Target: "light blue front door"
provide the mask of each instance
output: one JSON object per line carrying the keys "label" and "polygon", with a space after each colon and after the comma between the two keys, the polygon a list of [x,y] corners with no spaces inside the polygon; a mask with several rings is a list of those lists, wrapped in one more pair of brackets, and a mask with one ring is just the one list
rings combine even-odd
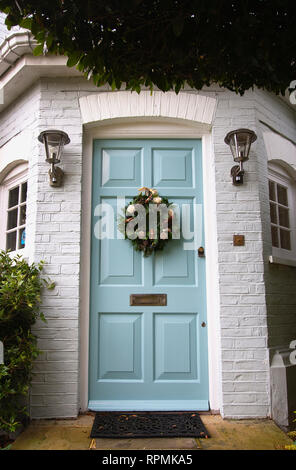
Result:
{"label": "light blue front door", "polygon": [[[205,258],[199,257],[196,250],[184,250],[184,239],[170,241],[163,251],[146,258],[141,253],[134,250],[129,240],[104,238],[99,240],[96,235],[96,225],[100,219],[97,210],[98,204],[106,202],[116,210],[117,196],[125,197],[128,203],[138,193],[138,189],[144,186],[157,189],[160,194],[182,207],[186,204],[193,219],[193,204],[203,206],[201,140],[139,140],[98,140],[94,141],[93,162],[92,218],[90,333],[89,408],[93,410],[208,410],[208,369],[206,311]],[[167,306],[130,306],[130,294],[167,294]]]}

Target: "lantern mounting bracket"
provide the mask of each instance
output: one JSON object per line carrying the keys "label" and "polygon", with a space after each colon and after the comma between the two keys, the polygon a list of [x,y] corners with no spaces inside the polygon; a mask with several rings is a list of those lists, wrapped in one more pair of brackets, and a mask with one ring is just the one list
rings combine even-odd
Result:
{"label": "lantern mounting bracket", "polygon": [[243,169],[242,169],[240,165],[236,165],[231,168],[231,173],[233,185],[239,186],[237,185],[242,185],[244,181],[243,182],[244,173],[245,173]]}
{"label": "lantern mounting bracket", "polygon": [[63,183],[64,179],[64,173],[62,169],[58,167],[54,166],[54,164],[52,164],[51,167],[48,172],[49,176],[49,183],[51,187],[61,187]]}

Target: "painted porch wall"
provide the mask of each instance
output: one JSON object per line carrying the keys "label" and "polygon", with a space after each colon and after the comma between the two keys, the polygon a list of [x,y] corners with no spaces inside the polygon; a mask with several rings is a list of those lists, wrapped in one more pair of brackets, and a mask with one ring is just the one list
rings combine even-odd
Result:
{"label": "painted porch wall", "polygon": [[[263,269],[262,240],[262,232],[258,170],[257,142],[252,148],[250,159],[246,164],[245,184],[241,187],[233,187],[230,176],[230,169],[233,165],[232,156],[224,142],[224,137],[229,130],[240,128],[251,128],[257,133],[256,118],[256,102],[254,93],[248,91],[243,98],[227,92],[219,94],[218,106],[213,128],[216,175],[218,248],[220,295],[220,313],[221,335],[223,409],[223,417],[234,418],[263,417],[270,414],[269,380],[269,364],[267,350],[267,326]],[[233,234],[245,234],[245,247],[233,247]]]}
{"label": "painted porch wall", "polygon": [[[263,122],[275,129],[292,141],[296,142],[296,122],[295,111],[286,104],[277,102],[276,98],[270,95],[265,95],[263,100],[261,93],[256,93],[257,109],[257,126],[259,134],[261,137],[258,151],[260,162],[260,194],[262,213],[263,239],[264,245],[264,267],[266,291],[266,300],[269,338],[268,339],[268,345],[270,349],[270,356],[271,362],[274,353],[277,348],[287,347],[291,341],[296,339],[296,268],[284,265],[270,264],[268,259],[272,252],[270,226],[269,203],[269,199],[267,179],[268,175],[268,167],[267,163],[268,155],[262,137],[262,133],[269,130]],[[280,155],[276,158],[286,158],[296,171],[296,159],[292,164],[290,155],[284,156]]]}
{"label": "painted porch wall", "polygon": [[0,145],[1,151],[0,174],[0,182],[6,175],[7,169],[11,170],[14,164],[13,160],[19,161],[24,160],[29,162],[28,171],[28,178],[30,186],[30,190],[27,196],[27,216],[26,231],[28,238],[33,241],[25,250],[25,255],[30,261],[34,261],[35,257],[35,247],[37,239],[36,232],[36,227],[38,200],[39,196],[38,191],[39,167],[38,162],[38,145],[35,137],[38,136],[39,125],[40,93],[40,84],[37,83],[29,89],[16,101],[9,106],[0,116]]}
{"label": "painted porch wall", "polygon": [[[292,340],[296,340],[296,267],[269,263],[269,256],[272,252],[270,226],[269,203],[269,194],[267,181],[268,175],[267,158],[287,160],[294,169],[296,169],[295,150],[295,143],[281,141],[280,145],[276,146],[271,150],[266,147],[261,137],[258,152],[260,159],[260,195],[262,216],[264,259],[264,276],[265,280],[269,354],[271,367],[270,373],[271,381],[271,396],[272,416],[278,424],[286,429],[292,429],[296,402],[295,392],[296,376],[296,365],[292,365],[289,360],[289,346]],[[266,127],[266,123],[287,138],[295,142],[296,138],[296,126],[295,111],[283,103],[276,103],[276,99],[268,94],[263,101],[261,94],[257,94],[258,105],[257,110],[257,118],[259,135],[271,131]]]}
{"label": "painted porch wall", "polygon": [[[83,132],[78,97],[99,91],[84,79],[69,78],[65,79],[42,79],[0,115],[0,132],[2,145],[27,127],[32,130],[32,151],[29,168],[28,240],[30,232],[34,241],[29,252],[30,260],[47,260],[46,272],[56,283],[56,289],[43,295],[43,311],[48,321],[46,325],[38,323],[36,330],[43,353],[36,362],[34,379],[31,395],[31,416],[35,418],[64,417],[76,416],[80,408],[79,391],[79,281],[80,265],[82,140]],[[263,115],[283,126],[285,131],[293,132],[292,117],[281,101],[262,92],[249,92],[243,97],[215,89],[202,92],[219,99],[213,129],[213,139],[216,173],[217,215],[221,328],[221,357],[222,397],[221,412],[224,417],[264,417],[270,414],[269,366],[267,321],[265,299],[264,263],[263,250],[266,255],[271,244],[268,235],[268,214],[266,210],[266,177],[267,159],[257,116]],[[66,174],[65,185],[61,188],[50,188],[47,179],[48,166],[44,161],[43,147],[37,142],[38,133],[47,128],[59,128],[66,131],[71,139],[71,144],[66,147],[62,166]],[[229,174],[233,162],[229,149],[224,143],[225,133],[239,127],[246,127],[255,130],[259,138],[246,165],[246,175],[244,187],[239,188],[232,186]],[[246,236],[246,246],[233,248],[232,237],[235,232]],[[261,221],[261,211],[265,217]]]}

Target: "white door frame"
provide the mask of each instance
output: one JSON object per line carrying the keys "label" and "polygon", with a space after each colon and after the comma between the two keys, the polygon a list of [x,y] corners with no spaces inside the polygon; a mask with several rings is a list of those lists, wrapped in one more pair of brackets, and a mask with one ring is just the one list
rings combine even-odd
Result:
{"label": "white door frame", "polygon": [[204,195],[206,266],[208,341],[209,395],[210,409],[217,411],[221,409],[222,385],[220,377],[221,363],[219,294],[216,213],[215,172],[211,128],[208,124],[183,119],[183,120],[166,117],[146,117],[139,118],[123,117],[115,118],[87,124],[84,129],[83,144],[82,193],[81,250],[80,305],[80,410],[86,412],[88,405],[88,379],[89,357],[89,317],[90,283],[91,231],[91,203],[93,139],[124,139],[159,138],[202,139],[203,177]]}

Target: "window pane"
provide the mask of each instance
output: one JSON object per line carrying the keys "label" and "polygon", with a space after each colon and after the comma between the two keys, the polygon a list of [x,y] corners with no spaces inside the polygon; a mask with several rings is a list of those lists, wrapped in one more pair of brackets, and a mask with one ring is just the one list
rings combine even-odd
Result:
{"label": "window pane", "polygon": [[271,229],[272,245],[272,246],[276,247],[279,247],[279,244],[278,231],[277,227],[272,226]]}
{"label": "window pane", "polygon": [[276,224],[278,223],[277,218],[277,211],[276,204],[270,203],[270,212],[271,222]]}
{"label": "window pane", "polygon": [[26,202],[27,198],[27,182],[26,182],[22,184],[21,197],[21,202]]}
{"label": "window pane", "polygon": [[19,187],[17,187],[9,191],[9,199],[8,208],[14,207],[14,206],[18,205],[19,197]]}
{"label": "window pane", "polygon": [[19,247],[20,249],[25,247],[26,237],[26,233],[25,228],[24,228],[19,231]]}
{"label": "window pane", "polygon": [[290,228],[289,219],[289,209],[284,208],[280,206],[278,206],[279,214],[279,225],[289,228]]}
{"label": "window pane", "polygon": [[290,236],[290,232],[282,229],[280,229],[280,232],[281,248],[288,250],[291,250],[291,243]]}
{"label": "window pane", "polygon": [[275,187],[275,183],[274,182],[269,180],[269,199],[273,201],[276,201]]}
{"label": "window pane", "polygon": [[7,226],[7,230],[9,230],[13,228],[17,227],[17,220],[18,210],[17,208],[10,211],[8,211]]}
{"label": "window pane", "polygon": [[25,225],[26,221],[26,205],[24,205],[20,207],[20,218],[19,225]]}
{"label": "window pane", "polygon": [[287,192],[287,188],[284,187],[278,184],[277,185],[277,191],[278,199],[278,203],[282,204],[286,206],[288,206],[288,199]]}
{"label": "window pane", "polygon": [[7,234],[6,243],[6,249],[9,250],[13,251],[16,250],[16,238],[17,232],[15,231]]}

